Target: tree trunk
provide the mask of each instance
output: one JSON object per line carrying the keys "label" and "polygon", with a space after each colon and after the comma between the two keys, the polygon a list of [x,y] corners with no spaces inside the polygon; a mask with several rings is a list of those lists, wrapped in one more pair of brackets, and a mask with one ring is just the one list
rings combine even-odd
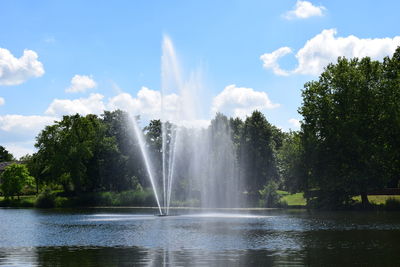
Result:
{"label": "tree trunk", "polygon": [[363,208],[368,208],[370,205],[368,198],[368,196],[366,192],[362,192],[361,195],[361,199]]}

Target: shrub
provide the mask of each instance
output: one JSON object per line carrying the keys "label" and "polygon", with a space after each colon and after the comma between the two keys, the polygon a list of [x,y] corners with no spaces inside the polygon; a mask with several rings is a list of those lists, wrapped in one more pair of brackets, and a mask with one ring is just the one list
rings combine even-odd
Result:
{"label": "shrub", "polygon": [[151,205],[154,203],[154,199],[153,194],[150,190],[137,190],[133,191],[126,191],[119,193],[116,195],[114,205],[121,206],[138,206]]}
{"label": "shrub", "polygon": [[385,209],[388,210],[400,210],[400,200],[393,198],[388,198],[385,202]]}
{"label": "shrub", "polygon": [[260,206],[267,207],[276,207],[279,205],[281,196],[277,193],[278,186],[275,182],[271,181],[266,185],[265,184],[264,189],[259,191],[259,192],[261,196],[260,202]]}
{"label": "shrub", "polygon": [[3,193],[6,198],[15,196],[15,195],[19,197],[24,189],[29,191],[29,188],[33,186],[34,180],[32,176],[30,176],[28,169],[25,165],[13,163],[5,168],[4,172],[1,174],[0,179],[1,181],[0,186]]}
{"label": "shrub", "polygon": [[74,205],[72,200],[65,197],[57,196],[54,201],[54,205],[56,208],[60,208],[73,207]]}
{"label": "shrub", "polygon": [[56,196],[49,188],[45,188],[38,196],[35,203],[35,207],[42,208],[51,208],[55,207],[55,202]]}

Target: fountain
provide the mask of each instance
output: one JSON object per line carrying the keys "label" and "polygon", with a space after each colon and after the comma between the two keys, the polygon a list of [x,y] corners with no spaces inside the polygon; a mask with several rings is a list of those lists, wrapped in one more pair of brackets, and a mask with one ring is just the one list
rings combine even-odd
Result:
{"label": "fountain", "polygon": [[[230,130],[229,120],[224,116],[219,114],[205,127],[195,100],[197,93],[203,89],[196,73],[192,73],[186,79],[179,62],[172,41],[168,36],[164,36],[162,48],[161,87],[161,104],[160,113],[162,137],[161,158],[161,172],[157,172],[153,165],[142,132],[134,119],[133,121],[134,127],[140,146],[141,151],[161,217],[169,214],[172,199],[178,194],[182,201],[198,200],[197,206],[204,208],[239,207],[240,201],[240,181],[236,169],[236,156]],[[173,112],[166,106],[166,97],[176,95],[179,101]],[[176,187],[184,182],[187,186],[178,193]]]}

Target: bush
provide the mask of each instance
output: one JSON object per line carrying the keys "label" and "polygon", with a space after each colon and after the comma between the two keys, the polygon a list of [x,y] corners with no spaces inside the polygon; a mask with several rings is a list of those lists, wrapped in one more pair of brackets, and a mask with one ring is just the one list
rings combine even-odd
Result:
{"label": "bush", "polygon": [[400,210],[400,200],[398,200],[394,198],[388,198],[385,202],[385,206],[384,206],[386,210]]}
{"label": "bush", "polygon": [[4,200],[0,201],[0,207],[33,207],[34,205],[34,204],[31,200],[23,199],[18,200],[16,199],[2,199]]}
{"label": "bush", "polygon": [[78,196],[73,199],[74,206],[111,206],[113,203],[113,193],[109,192],[97,192],[95,193],[86,193]]}
{"label": "bush", "polygon": [[67,198],[68,197],[62,197],[58,196],[55,198],[54,205],[56,208],[60,208],[73,207],[74,205],[73,206],[73,202],[72,200]]}
{"label": "bush", "polygon": [[28,168],[22,164],[13,163],[6,167],[4,171],[0,176],[1,184],[0,182],[0,187],[3,193],[6,198],[15,196],[19,197],[24,189],[28,191],[33,187],[34,179],[29,173]]}
{"label": "bush", "polygon": [[101,206],[151,206],[156,205],[152,190],[148,189],[144,190],[126,191],[118,193],[114,192],[101,192],[87,193],[76,196],[70,196],[52,191],[48,188],[45,188],[36,199],[35,206],[41,208],[50,208],[57,207],[55,208],[76,207]]}
{"label": "bush", "polygon": [[51,208],[55,207],[55,202],[56,196],[49,188],[45,188],[38,196],[35,203],[35,207],[42,208]]}
{"label": "bush", "polygon": [[259,202],[260,206],[265,207],[278,207],[280,203],[280,198],[282,197],[278,194],[277,189],[278,191],[278,186],[275,182],[271,181],[266,185],[265,184],[264,189],[259,191],[261,198]]}
{"label": "bush", "polygon": [[133,191],[126,191],[119,193],[116,195],[114,205],[121,206],[141,206],[152,205],[154,204],[154,200],[153,193],[149,190],[137,190]]}

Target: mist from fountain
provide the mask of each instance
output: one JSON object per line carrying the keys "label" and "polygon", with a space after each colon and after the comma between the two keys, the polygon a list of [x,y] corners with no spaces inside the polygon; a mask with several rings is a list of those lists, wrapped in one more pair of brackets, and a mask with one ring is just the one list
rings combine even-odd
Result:
{"label": "mist from fountain", "polygon": [[140,149],[142,156],[150,181],[156,201],[161,216],[163,214],[160,203],[155,179],[154,174],[154,169],[149,158],[147,149],[143,134],[136,120],[137,119],[132,118],[131,120]]}
{"label": "mist from fountain", "polygon": [[[239,207],[240,201],[240,182],[236,166],[236,157],[229,120],[222,116],[217,116],[206,129],[198,108],[198,93],[203,90],[202,84],[199,73],[191,73],[186,79],[181,67],[172,42],[168,36],[164,36],[162,48],[161,69],[161,110],[160,115],[162,136],[161,159],[161,176],[151,165],[152,161],[148,155],[142,133],[136,122],[134,122],[136,134],[138,137],[142,153],[161,215],[168,215],[174,195],[183,194],[174,190],[176,183],[186,183],[188,188],[185,194],[187,198],[182,201],[187,201],[198,198],[200,207]],[[171,95],[177,96],[178,102],[172,111],[167,99]]]}

